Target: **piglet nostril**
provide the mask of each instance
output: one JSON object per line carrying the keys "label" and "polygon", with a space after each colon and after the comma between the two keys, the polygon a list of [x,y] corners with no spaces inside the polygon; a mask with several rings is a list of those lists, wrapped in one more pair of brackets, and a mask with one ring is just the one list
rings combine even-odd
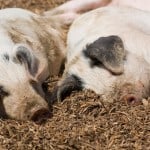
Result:
{"label": "piglet nostril", "polygon": [[126,101],[127,101],[128,104],[132,104],[131,105],[136,103],[137,102],[137,98],[134,96],[128,96]]}
{"label": "piglet nostril", "polygon": [[132,94],[129,94],[123,97],[124,101],[125,100],[127,104],[132,105],[137,105],[141,103],[140,99],[136,96]]}
{"label": "piglet nostril", "polygon": [[37,123],[42,123],[46,121],[50,116],[50,111],[48,109],[42,108],[40,109],[39,109],[34,112],[33,113],[30,118],[30,120],[31,120]]}

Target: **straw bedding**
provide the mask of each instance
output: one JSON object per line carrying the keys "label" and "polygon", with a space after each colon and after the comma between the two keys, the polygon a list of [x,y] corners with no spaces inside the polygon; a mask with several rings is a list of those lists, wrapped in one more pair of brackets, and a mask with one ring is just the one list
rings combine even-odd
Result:
{"label": "straw bedding", "polygon": [[[61,101],[53,105],[52,110],[53,116],[47,120],[44,124],[38,125],[32,122],[28,121],[0,120],[0,149],[13,150],[108,150],[150,150],[150,103],[147,103],[149,100],[146,101],[146,103],[136,106],[132,107],[116,99],[114,103],[102,103],[100,96],[97,95],[90,91],[83,91],[81,92],[74,92],[61,103]],[[47,10],[64,2],[66,0],[32,0],[28,1],[24,0],[5,0],[0,0],[0,8],[11,7],[20,7],[28,9],[38,13]],[[56,84],[59,79],[58,77],[50,77],[49,90],[51,91]]]}

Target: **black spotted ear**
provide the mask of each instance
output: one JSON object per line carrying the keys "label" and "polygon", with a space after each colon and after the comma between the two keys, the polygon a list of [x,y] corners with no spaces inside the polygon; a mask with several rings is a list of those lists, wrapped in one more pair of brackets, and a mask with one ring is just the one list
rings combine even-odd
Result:
{"label": "black spotted ear", "polygon": [[120,37],[116,36],[110,36],[106,37],[101,37],[97,40],[95,41],[91,44],[87,45],[86,49],[84,51],[85,56],[90,58],[90,59],[94,61],[94,60],[99,62],[103,64],[106,68],[114,74],[119,74],[123,73],[124,69],[124,65],[123,64],[125,57],[125,51],[124,47],[123,42]]}
{"label": "black spotted ear", "polygon": [[51,101],[54,102],[55,100],[62,101],[66,96],[70,95],[72,91],[81,90],[82,90],[83,86],[83,83],[81,79],[75,75],[69,75],[64,79],[63,79],[59,85],[59,86],[56,87],[52,93],[51,97]]}
{"label": "black spotted ear", "polygon": [[28,71],[33,75],[35,75],[37,73],[38,67],[38,63],[39,65],[38,61],[32,52],[29,48],[23,45],[16,45],[14,49],[15,49],[15,54],[14,61],[16,61],[16,62],[21,64],[25,66]]}

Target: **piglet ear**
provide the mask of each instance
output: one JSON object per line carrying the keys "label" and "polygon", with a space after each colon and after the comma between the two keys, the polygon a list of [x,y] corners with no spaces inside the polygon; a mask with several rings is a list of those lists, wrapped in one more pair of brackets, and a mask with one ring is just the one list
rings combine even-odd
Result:
{"label": "piglet ear", "polygon": [[61,80],[63,81],[60,81],[59,85],[55,88],[53,92],[52,91],[51,100],[52,102],[57,101],[55,100],[61,101],[67,96],[71,94],[72,91],[77,91],[82,90],[83,86],[83,84],[82,80],[78,77],[74,75],[68,75],[63,79]]}
{"label": "piglet ear", "polygon": [[14,55],[14,60],[18,63],[25,66],[25,67],[30,73],[31,74],[34,76],[35,76],[36,72],[37,74],[39,62],[38,61],[34,54],[32,53],[31,49],[26,46],[22,45],[19,45],[19,44],[15,46],[14,49],[15,57]]}
{"label": "piglet ear", "polygon": [[95,61],[103,64],[105,67],[107,69],[114,74],[120,74],[124,72],[124,61],[126,53],[124,47],[123,42],[120,37],[112,35],[113,36],[104,37],[100,37],[99,39],[88,45],[84,51],[85,56],[90,58],[93,61]]}

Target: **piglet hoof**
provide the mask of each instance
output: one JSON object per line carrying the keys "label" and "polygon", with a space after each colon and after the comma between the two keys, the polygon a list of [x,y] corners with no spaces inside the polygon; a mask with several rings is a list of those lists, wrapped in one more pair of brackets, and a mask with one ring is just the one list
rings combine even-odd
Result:
{"label": "piglet hoof", "polygon": [[31,115],[30,117],[29,115],[29,119],[33,121],[38,124],[44,123],[50,116],[50,111],[48,109],[44,108],[40,108],[38,109],[33,111]]}
{"label": "piglet hoof", "polygon": [[142,103],[142,100],[140,98],[133,94],[129,94],[127,95],[122,97],[121,100],[125,101],[126,103],[127,104],[133,106],[134,106],[138,105]]}

